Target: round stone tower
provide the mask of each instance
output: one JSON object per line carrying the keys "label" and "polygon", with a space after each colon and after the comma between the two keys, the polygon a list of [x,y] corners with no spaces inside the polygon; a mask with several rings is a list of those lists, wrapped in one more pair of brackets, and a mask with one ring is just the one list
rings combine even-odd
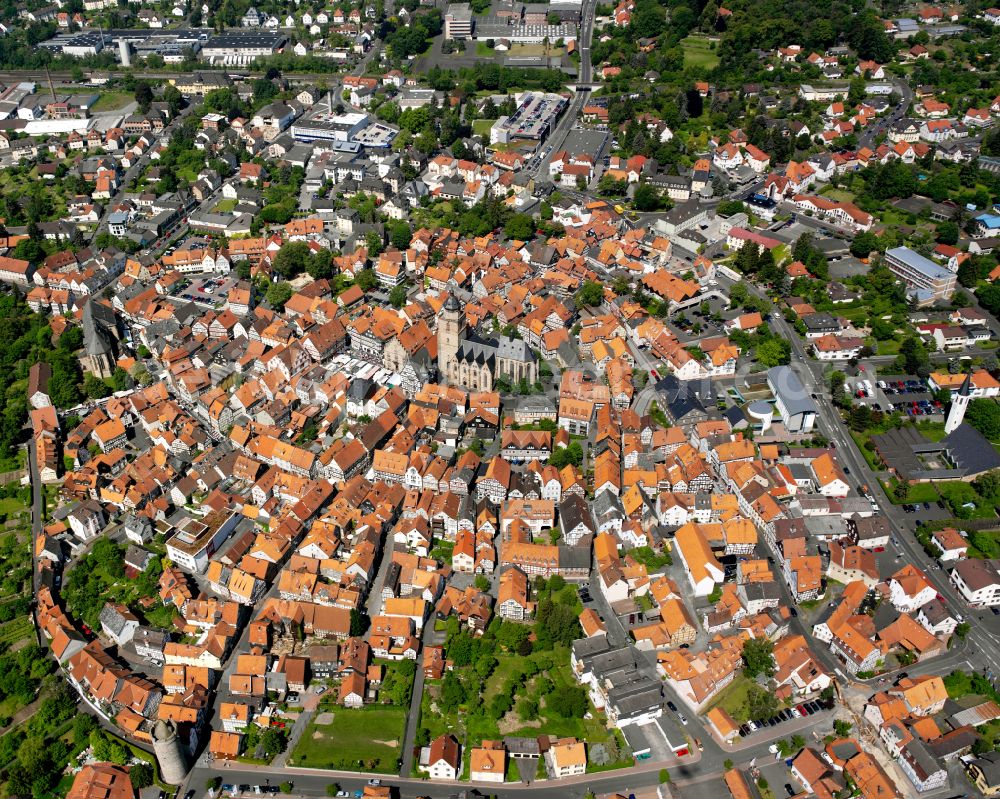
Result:
{"label": "round stone tower", "polygon": [[154,727],[152,734],[153,747],[160,769],[163,781],[172,785],[179,785],[184,779],[187,773],[186,762],[181,743],[178,737],[175,725],[169,721],[159,720]]}

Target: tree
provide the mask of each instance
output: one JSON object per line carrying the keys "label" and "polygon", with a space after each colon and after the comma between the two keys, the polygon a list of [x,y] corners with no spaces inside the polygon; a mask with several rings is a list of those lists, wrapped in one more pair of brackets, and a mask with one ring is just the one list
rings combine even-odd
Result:
{"label": "tree", "polygon": [[369,626],[369,621],[367,615],[356,609],[350,610],[350,635],[354,637],[363,635]]}
{"label": "tree", "polygon": [[878,237],[869,231],[862,231],[856,235],[852,241],[850,248],[851,254],[858,258],[868,258],[871,252],[880,250],[879,241]]}
{"label": "tree", "polygon": [[183,97],[180,91],[174,85],[168,84],[164,87],[163,94],[163,99],[169,106],[172,115],[177,115],[183,104]]}
{"label": "tree", "polygon": [[942,244],[951,245],[957,244],[960,232],[959,227],[953,222],[947,221],[938,223],[936,227],[936,240]]}
{"label": "tree", "polygon": [[133,788],[137,790],[141,790],[152,785],[154,780],[154,775],[153,770],[150,764],[143,762],[132,766],[129,770],[129,776]]}
{"label": "tree", "polygon": [[355,278],[355,283],[365,292],[371,291],[378,283],[374,270],[370,268],[366,268],[359,271]]}
{"label": "tree", "polygon": [[582,718],[587,711],[587,695],[584,688],[574,685],[564,685],[556,688],[546,699],[546,706],[555,713],[565,718]]}
{"label": "tree", "polygon": [[504,225],[504,232],[508,239],[526,241],[532,238],[535,228],[534,221],[531,216],[527,214],[519,213],[511,216]]}
{"label": "tree", "polygon": [[278,93],[278,88],[272,81],[265,78],[257,78],[252,83],[253,97],[254,105],[258,107],[265,105],[273,99]]}
{"label": "tree", "polygon": [[401,308],[406,304],[407,298],[407,291],[405,286],[401,284],[394,287],[389,294],[389,301],[391,305],[396,308]]}
{"label": "tree", "polygon": [[728,771],[734,767],[734,762],[728,758],[724,760],[723,766],[724,770]]}
{"label": "tree", "polygon": [[903,367],[907,373],[916,374],[922,367],[926,367],[930,362],[925,345],[917,335],[912,335],[903,340],[900,346],[900,360]]}
{"label": "tree", "polygon": [[576,294],[576,302],[578,306],[585,306],[592,307],[600,305],[603,300],[603,285],[595,281],[586,281]]}
{"label": "tree", "polygon": [[634,208],[641,212],[649,212],[657,210],[660,204],[660,196],[656,189],[648,184],[644,183],[636,189],[633,201]]}
{"label": "tree", "polygon": [[665,768],[660,769],[658,776],[658,780],[660,784],[666,784],[671,781],[671,777],[669,771]]}
{"label": "tree", "polygon": [[291,241],[282,246],[275,257],[273,264],[274,271],[282,277],[286,279],[294,278],[304,270],[311,257],[311,250],[306,242],[298,241]]}
{"label": "tree", "polygon": [[463,684],[457,675],[452,671],[447,671],[441,685],[440,695],[439,699],[442,711],[448,714],[452,713],[466,700],[466,693]]}
{"label": "tree", "polygon": [[778,338],[769,338],[757,345],[755,352],[757,360],[760,364],[768,368],[789,363],[790,359],[791,349],[790,344],[787,340]]}
{"label": "tree", "polygon": [[285,737],[282,732],[275,728],[270,728],[263,733],[260,743],[265,755],[268,760],[272,759],[283,751],[285,747]]}
{"label": "tree", "polygon": [[582,445],[578,441],[574,441],[565,447],[557,447],[550,456],[548,463],[558,469],[561,469],[568,465],[578,466],[582,465],[583,455]]}
{"label": "tree", "polygon": [[404,221],[395,221],[389,224],[389,237],[391,245],[400,250],[404,250],[408,248],[412,238],[412,232],[409,224]]}
{"label": "tree", "polygon": [[370,230],[366,235],[365,242],[369,257],[372,258],[376,257],[381,254],[383,247],[383,241],[381,236],[374,230]]}
{"label": "tree", "polygon": [[750,719],[757,720],[768,719],[775,715],[779,703],[773,692],[755,683],[748,685],[747,694],[747,714]]}
{"label": "tree", "polygon": [[141,81],[136,84],[134,95],[135,99],[139,107],[140,112],[144,113],[148,112],[153,100],[153,94],[150,86],[146,81]]}
{"label": "tree", "polygon": [[120,366],[115,368],[111,375],[107,381],[113,391],[125,391],[129,386],[129,374]]}
{"label": "tree", "polygon": [[1000,441],[1000,406],[994,400],[986,398],[974,398],[969,404],[964,419],[968,423],[990,441]]}
{"label": "tree", "polygon": [[849,735],[853,725],[848,721],[841,719],[835,719],[833,725],[834,733],[839,737],[845,737]]}
{"label": "tree", "polygon": [[84,383],[84,390],[89,398],[98,399],[110,396],[111,390],[107,384],[95,375],[89,373],[85,376]]}
{"label": "tree", "polygon": [[293,292],[290,284],[284,281],[270,284],[266,293],[265,297],[267,301],[275,310],[279,311],[283,310],[285,304],[291,297]]}
{"label": "tree", "polygon": [[774,647],[773,642],[766,638],[752,638],[745,641],[742,650],[744,673],[748,678],[753,679],[762,674],[768,677],[772,676],[775,671],[773,652]]}
{"label": "tree", "polygon": [[[729,217],[745,211],[745,206],[741,201],[735,200],[724,200],[719,203],[716,211],[718,216]],[[796,255],[796,260],[803,260]]]}

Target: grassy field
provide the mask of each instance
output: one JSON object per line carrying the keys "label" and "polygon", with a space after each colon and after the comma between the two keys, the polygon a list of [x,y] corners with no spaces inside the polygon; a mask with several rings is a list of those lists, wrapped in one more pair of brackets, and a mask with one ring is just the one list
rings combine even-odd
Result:
{"label": "grassy field", "polygon": [[909,486],[909,490],[906,499],[896,500],[894,490],[897,483],[894,477],[893,479],[885,482],[884,487],[887,495],[894,504],[917,503],[927,502],[932,503],[938,501],[940,497],[934,485],[930,483],[920,483]]}
{"label": "grassy field", "polygon": [[0,500],[0,514],[10,518],[21,514],[25,514],[26,520],[30,522],[29,508],[17,498],[4,498]]}
{"label": "grassy field", "polygon": [[225,199],[220,201],[213,210],[214,213],[231,213],[235,208],[237,204],[237,200],[234,198],[232,199]]}
{"label": "grassy field", "polygon": [[474,135],[489,136],[490,130],[495,121],[490,119],[478,119],[473,121],[472,127]]}
{"label": "grassy field", "polygon": [[92,113],[97,113],[114,111],[122,109],[134,101],[134,96],[126,92],[118,92],[111,91],[107,92],[102,92],[97,102],[90,109]]}
{"label": "grassy field", "polygon": [[747,705],[747,694],[751,681],[741,674],[734,679],[732,683],[722,690],[707,710],[713,707],[720,707],[727,711],[736,722],[743,723],[749,720]]}
{"label": "grassy field", "polygon": [[996,506],[988,500],[980,496],[970,484],[959,481],[944,481],[936,484],[938,490],[945,501],[954,511],[966,503],[973,503],[976,508],[966,509],[969,513],[968,518],[987,519],[997,518]]}
{"label": "grassy field", "polygon": [[876,343],[876,351],[878,355],[898,355],[901,342],[895,339],[888,340],[880,341]]}
{"label": "grassy field", "polygon": [[822,189],[820,193],[831,200],[842,202],[854,202],[854,194],[851,192],[844,189],[834,188],[827,186]]}
{"label": "grassy field", "polygon": [[547,55],[554,56],[562,56],[565,52],[565,48],[561,47],[556,47],[554,43],[550,43],[547,50],[545,44],[512,44],[506,55],[513,57],[522,57],[543,56]]}
{"label": "grassy field", "polygon": [[718,65],[719,59],[716,50],[710,49],[710,41],[703,37],[689,36],[680,42],[684,55],[684,67],[703,67],[707,69],[712,69]]}
{"label": "grassy field", "polygon": [[372,705],[359,710],[335,707],[328,710],[333,716],[332,723],[322,725],[315,722],[325,711],[319,710],[306,729],[289,760],[290,764],[313,768],[333,768],[349,770],[362,770],[386,774],[396,773],[405,726],[406,708],[387,705]]}
{"label": "grassy field", "polygon": [[926,437],[933,442],[937,442],[941,440],[945,437],[944,422],[921,421],[916,424],[917,429]]}

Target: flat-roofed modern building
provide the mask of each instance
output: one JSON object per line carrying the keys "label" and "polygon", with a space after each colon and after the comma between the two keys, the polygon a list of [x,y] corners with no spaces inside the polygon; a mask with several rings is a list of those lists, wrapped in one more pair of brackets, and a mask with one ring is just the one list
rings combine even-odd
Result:
{"label": "flat-roofed modern building", "polygon": [[471,38],[473,27],[472,9],[468,3],[455,3],[450,5],[445,16],[445,38],[462,40]]}
{"label": "flat-roofed modern building", "polygon": [[767,381],[776,401],[776,407],[788,432],[810,432],[814,427],[817,411],[815,404],[799,379],[788,366],[778,366],[768,370]]}
{"label": "flat-roofed modern building", "polygon": [[518,108],[508,117],[502,117],[491,127],[491,143],[508,143],[515,139],[528,139],[542,141],[547,137],[568,102],[561,95],[535,92],[525,92],[518,97]]}
{"label": "flat-roofed modern building", "polygon": [[330,112],[328,103],[320,103],[311,114],[299,118],[292,124],[292,136],[299,141],[315,141],[352,142],[368,126],[370,118],[367,114],[356,112],[338,114]]}
{"label": "flat-roofed modern building", "polygon": [[948,300],[956,289],[956,274],[937,264],[909,248],[900,246],[886,251],[885,256],[886,266],[905,283],[918,305],[926,305],[941,300]]}

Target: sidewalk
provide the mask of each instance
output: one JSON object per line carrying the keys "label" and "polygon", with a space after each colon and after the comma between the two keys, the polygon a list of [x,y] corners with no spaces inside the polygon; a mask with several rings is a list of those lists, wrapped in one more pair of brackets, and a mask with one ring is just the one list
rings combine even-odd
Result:
{"label": "sidewalk", "polygon": [[294,750],[303,733],[307,727],[320,703],[323,693],[317,694],[310,693],[305,700],[302,708],[290,732],[285,750],[274,759],[273,763],[275,767],[282,768],[286,766],[288,758]]}

